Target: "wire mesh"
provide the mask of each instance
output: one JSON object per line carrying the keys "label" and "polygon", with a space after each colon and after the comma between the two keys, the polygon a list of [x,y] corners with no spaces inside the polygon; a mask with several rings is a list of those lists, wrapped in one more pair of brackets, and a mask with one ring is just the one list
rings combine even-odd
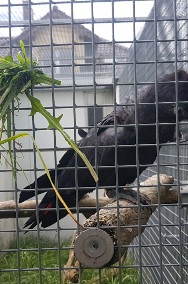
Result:
{"label": "wire mesh", "polygon": [[[144,85],[155,84],[155,92],[158,93],[157,78],[181,68],[187,69],[188,31],[188,2],[184,0],[126,1],[69,0],[65,1],[19,0],[5,0],[0,3],[0,56],[11,54],[15,59],[20,49],[19,42],[23,40],[28,54],[32,60],[36,61],[41,69],[51,76],[62,81],[62,86],[38,86],[32,89],[32,95],[40,99],[47,110],[57,117],[63,113],[62,126],[75,141],[81,140],[77,130],[95,128],[95,170],[98,172],[97,149],[97,123],[112,110],[116,118],[116,107],[124,97],[132,93],[135,98],[136,159],[137,173],[136,186],[139,192],[140,182],[154,174],[165,173],[174,177],[178,189],[187,179],[187,144],[173,143],[164,145],[159,153],[159,134],[157,129],[156,134],[157,156],[156,162],[139,176],[139,152],[137,91]],[[0,283],[65,283],[62,274],[71,244],[70,239],[74,231],[80,231],[68,216],[60,220],[58,213],[60,209],[57,201],[57,223],[47,228],[41,228],[39,224],[39,205],[41,197],[35,196],[36,206],[37,226],[29,233],[31,237],[24,240],[24,228],[25,218],[19,218],[18,197],[22,188],[45,172],[30,139],[24,139],[14,144],[13,151],[16,157],[17,179],[13,179],[10,165],[2,158],[0,173],[1,178],[0,193],[1,201],[16,199],[15,218],[1,219],[0,226],[0,251],[4,260],[0,268]],[[180,203],[176,206],[160,206],[152,216],[144,233],[136,238],[129,248],[128,262],[124,263],[119,254],[119,262],[114,266],[107,269],[105,275],[102,268],[85,274],[86,269],[77,268],[80,283],[188,283],[187,265],[188,253],[187,208],[180,209]],[[12,129],[14,135],[25,130],[33,136],[50,170],[55,168],[55,184],[58,185],[56,165],[68,147],[57,131],[47,130],[48,123],[38,114],[33,119],[29,116],[31,109],[29,102],[20,94],[21,103],[18,114],[14,117]],[[117,148],[118,143],[117,128],[118,123],[115,118],[115,147],[117,215],[119,216]],[[98,183],[92,195],[98,200],[104,193]],[[75,169],[75,188],[77,201],[79,187],[77,174],[78,166],[76,162]],[[76,208],[76,217],[81,224],[84,220],[77,202]],[[11,240],[16,240],[16,245],[10,246]],[[37,264],[31,261],[37,255]],[[119,218],[117,219],[117,227],[120,232]],[[2,155],[7,157],[6,151],[2,149]],[[138,225],[141,231],[141,221],[139,217]],[[52,258],[56,259],[54,263],[48,261]],[[139,202],[137,210],[142,210]],[[15,263],[10,262],[16,256]],[[11,266],[5,266],[7,261]],[[69,271],[72,267],[66,267]]]}
{"label": "wire mesh", "polygon": [[[156,2],[148,17],[151,21],[147,22],[139,35],[136,51],[136,58],[134,55],[135,47],[129,48],[128,62],[137,61],[136,75],[137,81],[141,83],[155,81],[155,75],[161,76],[166,73],[173,71],[175,67],[180,68],[187,68],[187,58],[185,55],[187,48],[187,23],[186,19],[187,15],[187,1],[156,1]],[[145,267],[143,277],[143,283],[187,283],[187,230],[186,226],[187,222],[187,212],[177,207],[161,208],[160,213],[156,212],[150,221],[152,228],[146,230],[142,237],[142,263]],[[159,167],[161,172],[166,173],[175,177],[177,184],[181,181],[186,180],[186,146],[178,145],[178,157],[177,154],[177,145],[173,146],[168,145],[167,147],[163,147],[159,155],[156,168],[152,168],[143,173],[141,178],[145,178],[159,172]],[[120,82],[127,80],[132,81],[135,76],[135,67],[129,63],[127,70],[120,76]],[[123,86],[122,84],[120,93],[123,98],[124,93],[133,91],[133,86]]]}

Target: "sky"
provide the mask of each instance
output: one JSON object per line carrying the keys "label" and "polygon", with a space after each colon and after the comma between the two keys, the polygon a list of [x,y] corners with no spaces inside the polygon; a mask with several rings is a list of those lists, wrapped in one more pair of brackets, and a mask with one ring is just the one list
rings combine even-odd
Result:
{"label": "sky", "polygon": [[[93,2],[93,13],[94,19],[111,19],[114,12],[114,18],[118,18],[133,17],[133,1],[114,1],[114,6],[113,10],[111,2],[103,2],[102,0],[99,2]],[[71,9],[73,8],[74,19],[90,19],[92,15],[92,7],[91,2],[87,4],[84,0],[78,2],[77,4],[75,0],[73,5],[71,5],[71,1],[61,1],[56,0],[55,2],[59,9],[65,12],[69,16],[71,16]],[[22,6],[17,5],[22,3],[22,0],[1,0],[0,5],[6,5],[4,6],[0,6],[0,27],[2,27],[2,23],[8,20],[8,2],[11,1],[11,15],[12,21],[19,21],[22,17]],[[128,41],[133,40],[133,23],[114,23],[114,36],[116,41]],[[32,0],[33,6],[32,4],[32,8],[34,13],[34,19],[38,20],[47,13],[49,12],[50,5],[48,0]],[[94,26],[94,33],[103,38],[108,40],[112,40],[112,23],[96,23]],[[153,5],[153,1],[135,1],[135,17],[147,17]],[[144,25],[144,22],[135,23],[135,33],[138,34],[141,29]],[[4,28],[0,28],[0,36],[8,36],[9,30]],[[21,32],[21,28],[14,28],[12,34],[17,35]],[[89,24],[84,24],[85,27],[91,30],[92,26]]]}

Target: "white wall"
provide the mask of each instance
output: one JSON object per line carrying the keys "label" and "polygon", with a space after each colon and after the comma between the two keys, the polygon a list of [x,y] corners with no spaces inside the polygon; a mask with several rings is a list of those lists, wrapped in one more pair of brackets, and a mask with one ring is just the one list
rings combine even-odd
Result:
{"label": "white wall", "polygon": [[[73,128],[66,130],[72,138],[80,139],[76,131],[74,133],[74,120],[77,127],[84,127],[88,126],[87,108],[85,106],[94,104],[94,97],[95,95],[92,89],[90,90],[80,90],[75,92],[75,103],[77,107],[74,115],[73,108],[73,90],[58,90],[54,92],[55,110],[55,115],[56,117],[63,113],[63,117],[61,121],[63,127]],[[46,121],[39,113],[34,117],[35,133],[35,139],[39,148],[42,152],[42,154],[46,163],[49,168],[54,168],[55,164],[54,159],[54,147],[56,150],[57,162],[60,159],[63,153],[63,148],[69,147],[60,134],[56,133],[57,140],[55,146],[54,141],[54,134],[52,130],[47,130],[48,123]],[[33,170],[34,166],[34,157],[32,139],[25,137],[27,138],[20,139],[16,147],[19,151],[17,154],[17,160],[20,166],[24,170],[24,174],[21,170],[18,175],[17,184],[19,189],[24,188],[29,182],[33,182],[34,178],[34,174]],[[24,97],[20,96],[22,103],[18,114],[16,115],[15,120],[16,133],[21,132],[29,132],[33,137],[32,126],[32,117],[29,116],[30,110],[30,102]],[[112,91],[109,89],[99,89],[96,94],[96,100],[97,104],[103,105],[112,103]],[[50,90],[43,90],[42,92],[38,90],[33,94],[40,99],[45,107],[52,113],[52,95]],[[60,223],[62,227],[67,229],[61,233],[61,238],[67,238],[72,234],[72,230],[66,230],[76,226],[69,217],[65,217]],[[36,164],[39,171],[38,176],[44,173],[41,163],[37,156],[36,157],[37,162]],[[104,115],[112,111],[112,107],[104,107]],[[19,224],[20,230],[23,226],[26,219],[19,219]],[[49,234],[52,238],[57,237],[57,231],[49,232]],[[14,220],[10,221],[7,229],[13,229]],[[4,178],[4,182],[11,181],[9,172],[9,177],[5,176]],[[4,194],[1,200],[13,198]],[[13,188],[9,183],[6,187]],[[57,229],[57,223],[52,227]],[[64,107],[68,106],[68,108]],[[27,178],[26,180],[25,174]],[[2,185],[4,187],[3,182]]]}
{"label": "white wall", "polygon": [[[6,153],[2,152],[1,153],[1,160],[0,183],[0,202],[6,201],[7,200],[14,199],[15,194],[12,192],[14,187],[13,186],[12,173],[10,169],[10,167],[6,160],[8,158]],[[15,228],[15,220],[13,219],[0,219],[0,249],[3,248],[7,247],[9,243],[14,237],[14,232],[10,233],[9,231]]]}

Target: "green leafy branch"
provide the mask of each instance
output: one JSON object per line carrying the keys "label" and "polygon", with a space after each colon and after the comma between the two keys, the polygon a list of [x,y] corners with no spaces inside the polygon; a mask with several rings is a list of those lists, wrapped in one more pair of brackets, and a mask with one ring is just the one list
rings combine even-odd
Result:
{"label": "green leafy branch", "polygon": [[12,56],[7,56],[4,58],[0,57],[0,120],[5,116],[7,116],[7,112],[12,103],[16,98],[19,102],[18,95],[22,93],[29,94],[31,87],[41,84],[46,84],[51,85],[53,84],[60,85],[61,81],[53,79],[47,75],[43,73],[41,69],[36,68],[37,62],[32,62],[31,64],[30,58],[26,56],[26,53],[23,41],[20,41],[20,44],[22,52],[19,52],[17,58],[19,62],[14,62]]}
{"label": "green leafy branch", "polygon": [[[19,107],[20,103],[19,94],[25,94],[29,100],[32,107],[31,111],[31,115],[34,115],[38,112],[45,117],[49,124],[49,129],[55,129],[59,131],[68,143],[77,153],[81,157],[88,168],[94,179],[97,183],[98,178],[93,168],[87,158],[80,150],[77,145],[65,131],[61,125],[60,121],[63,115],[61,115],[57,118],[51,115],[43,106],[40,101],[31,95],[31,90],[34,86],[42,84],[53,85],[60,85],[61,81],[52,78],[45,74],[41,69],[37,68],[37,62],[32,62],[28,56],[27,58],[26,52],[23,41],[20,41],[21,52],[18,53],[17,57],[17,61],[14,61],[12,56],[0,57],[0,144],[1,148],[4,143],[8,143],[8,151],[10,158],[13,173],[16,173],[16,169],[14,169],[14,159],[12,155],[12,141],[18,138],[21,138],[28,135],[27,133],[23,133],[12,136],[12,120],[11,118],[14,113],[14,102],[16,101]],[[46,168],[42,157],[37,150],[37,152],[39,155],[47,174],[47,168]],[[3,139],[4,133],[8,138]],[[35,144],[35,148],[38,149],[36,143]]]}
{"label": "green leafy branch", "polygon": [[[21,52],[18,53],[17,58],[17,62],[14,61],[12,56],[0,57],[0,125],[1,123],[0,132],[0,140],[1,142],[4,133],[9,138],[11,137],[11,126],[12,122],[11,117],[13,111],[14,113],[14,102],[17,101],[20,105],[20,99],[17,97],[22,93],[26,95],[30,94],[30,89],[35,86],[41,84],[46,84],[51,85],[53,84],[60,85],[61,81],[53,79],[47,75],[43,73],[41,69],[36,68],[37,64],[36,62],[31,62],[30,58],[27,57],[23,41],[20,41]],[[8,139],[8,150],[11,162],[11,164],[14,176],[15,177],[15,170],[13,161],[12,150],[12,142],[14,139]]]}

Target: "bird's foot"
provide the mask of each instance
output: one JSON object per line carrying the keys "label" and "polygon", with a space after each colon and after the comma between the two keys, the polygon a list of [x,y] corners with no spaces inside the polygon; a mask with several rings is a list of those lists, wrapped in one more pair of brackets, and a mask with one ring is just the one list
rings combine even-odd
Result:
{"label": "bird's foot", "polygon": [[[145,198],[141,195],[139,194],[134,190],[130,188],[128,189],[119,189],[118,192],[118,199],[124,199],[129,201],[136,205],[138,205],[139,202],[144,205],[149,205],[149,204]],[[104,191],[106,191],[106,195],[110,198],[113,198],[115,200],[117,199],[116,192],[116,190],[114,189],[106,190]]]}
{"label": "bird's foot", "polygon": [[125,199],[131,202],[136,205],[138,205],[139,202],[144,205],[149,205],[149,204],[144,197],[136,192],[135,190],[131,189],[123,189],[119,190],[118,198],[121,199]]}

